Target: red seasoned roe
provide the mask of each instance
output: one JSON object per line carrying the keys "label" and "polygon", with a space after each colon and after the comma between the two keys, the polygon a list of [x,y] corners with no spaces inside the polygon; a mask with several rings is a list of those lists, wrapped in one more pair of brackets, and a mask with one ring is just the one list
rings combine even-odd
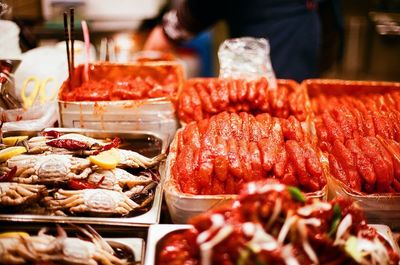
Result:
{"label": "red seasoned roe", "polygon": [[128,100],[133,100],[164,97],[172,96],[177,90],[177,83],[174,76],[171,74],[164,79],[162,83],[149,76],[144,78],[137,76],[129,76],[113,82],[106,79],[96,80],[90,80],[81,84],[81,85],[70,90],[63,91],[61,95],[62,100],[69,101],[105,101]]}

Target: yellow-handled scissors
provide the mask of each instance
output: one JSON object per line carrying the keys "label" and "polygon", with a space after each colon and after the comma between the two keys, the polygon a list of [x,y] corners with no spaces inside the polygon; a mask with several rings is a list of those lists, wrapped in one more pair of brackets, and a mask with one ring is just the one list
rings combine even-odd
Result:
{"label": "yellow-handled scissors", "polygon": [[[45,78],[44,80],[40,80],[40,79],[34,76],[29,76],[25,81],[22,86],[21,92],[21,96],[24,106],[24,108],[30,108],[34,103],[37,97],[39,96],[39,100],[40,104],[43,104],[50,101],[54,100],[57,94],[57,90],[55,88],[53,92],[50,96],[47,95],[46,90],[48,83],[53,82],[54,82],[54,78],[52,77]],[[27,94],[27,88],[32,81],[33,83],[33,88],[32,92],[28,95]]]}

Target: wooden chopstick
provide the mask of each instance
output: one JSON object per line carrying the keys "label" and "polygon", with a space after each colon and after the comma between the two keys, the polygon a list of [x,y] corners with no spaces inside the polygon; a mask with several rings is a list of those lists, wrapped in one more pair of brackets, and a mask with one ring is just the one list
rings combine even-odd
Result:
{"label": "wooden chopstick", "polygon": [[67,16],[68,16],[67,12],[64,12],[64,30],[66,46],[67,56],[68,69],[69,77],[69,83],[68,81],[69,85],[72,79],[71,62],[70,54],[70,50],[69,46],[70,36],[68,28],[68,20]]}

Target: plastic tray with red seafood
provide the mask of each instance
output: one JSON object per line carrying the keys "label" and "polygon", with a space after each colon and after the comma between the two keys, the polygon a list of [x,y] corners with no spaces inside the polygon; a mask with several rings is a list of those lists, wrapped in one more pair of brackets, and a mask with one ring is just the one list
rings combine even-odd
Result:
{"label": "plastic tray with red seafood", "polygon": [[271,89],[266,78],[262,77],[254,80],[234,79],[208,78],[195,78],[187,80],[179,97],[177,109],[178,116],[181,122],[187,123],[191,121],[198,121],[224,111],[237,113],[242,112],[248,112],[255,115],[261,113],[268,113],[275,117],[288,118],[291,114],[301,121],[305,121],[307,117],[308,101],[306,95],[298,83],[292,80],[277,79],[277,89]]}
{"label": "plastic tray with red seafood", "polygon": [[299,187],[311,197],[323,198],[327,195],[325,174],[319,160],[319,151],[310,142],[309,134],[302,127],[301,123],[292,116],[287,119],[273,118],[266,113],[255,116],[243,112],[239,114],[224,112],[198,122],[190,123],[178,131],[170,147],[170,151],[167,159],[165,191],[166,201],[174,223],[184,223],[189,217],[207,210],[225,201],[235,198],[242,185],[250,181],[269,178],[277,179],[283,183]]}
{"label": "plastic tray with red seafood", "polygon": [[307,80],[301,84],[308,92],[314,114],[313,121],[315,141],[324,153],[326,168],[330,190],[334,196],[341,195],[350,197],[358,201],[361,206],[365,209],[367,216],[371,222],[382,222],[393,227],[399,228],[400,210],[400,92],[400,83],[356,81],[332,80]]}
{"label": "plastic tray with red seafood", "polygon": [[178,62],[168,61],[170,62],[142,62],[126,64],[106,63],[99,63],[90,65],[87,80],[83,64],[75,68],[73,82],[65,81],[59,91],[60,125],[64,127],[76,127],[92,129],[112,130],[116,127],[123,131],[140,130],[162,133],[172,138],[178,126],[178,122],[175,116],[175,111],[172,101],[180,92],[183,81],[183,68]]}

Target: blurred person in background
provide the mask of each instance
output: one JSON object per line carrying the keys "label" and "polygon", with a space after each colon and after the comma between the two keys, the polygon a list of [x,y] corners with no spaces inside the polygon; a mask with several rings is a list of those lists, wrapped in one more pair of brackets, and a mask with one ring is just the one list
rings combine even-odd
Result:
{"label": "blurred person in background", "polygon": [[[273,68],[277,78],[286,78],[301,81],[308,78],[318,77],[320,65],[327,69],[327,63],[321,55],[322,48],[332,54],[332,47],[336,47],[334,42],[340,37],[343,28],[340,17],[340,13],[338,0],[229,0],[182,0],[177,3],[176,7],[164,15],[162,24],[155,27],[150,34],[145,43],[144,50],[170,51],[177,45],[191,39],[202,31],[209,28],[221,19],[226,21],[230,38],[245,37],[267,38],[270,44],[270,55]],[[324,44],[322,36],[321,22],[318,10],[323,10],[329,14],[322,14],[321,18],[329,18],[322,20],[332,34],[326,34],[328,43]],[[319,9],[319,5],[325,5],[323,9]],[[328,54],[326,58],[333,59]],[[323,66],[319,63],[322,58]]]}

